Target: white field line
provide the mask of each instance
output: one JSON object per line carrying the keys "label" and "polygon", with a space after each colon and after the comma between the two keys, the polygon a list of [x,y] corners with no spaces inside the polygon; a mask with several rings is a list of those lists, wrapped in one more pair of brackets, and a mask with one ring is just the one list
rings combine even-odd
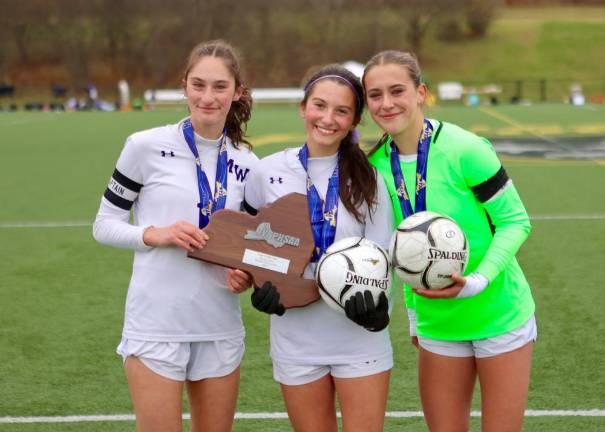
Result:
{"label": "white field line", "polygon": [[[60,228],[83,227],[88,227],[92,226],[92,222],[82,221],[43,221],[41,222],[18,222],[0,223],[0,229],[41,228]],[[605,220],[605,214],[601,213],[596,213],[594,214],[578,214],[556,215],[534,215],[530,216],[531,220],[543,221],[570,220]]]}
{"label": "white field line", "polygon": [[531,215],[530,220],[546,221],[551,220],[601,220],[605,219],[605,214],[601,214],[597,213],[598,214],[585,214],[553,215]]}
{"label": "white field line", "polygon": [[81,227],[85,227],[92,226],[92,223],[88,221],[43,221],[41,222],[20,222],[4,223],[0,223],[0,228],[60,228]]}
{"label": "white field line", "polygon": [[[78,416],[51,416],[29,417],[0,417],[0,424],[35,423],[69,423],[94,422],[135,421],[135,416],[131,414],[123,414],[121,415],[100,415]],[[525,417],[605,417],[605,410],[594,409],[590,410],[526,410]],[[235,414],[235,419],[258,419],[262,420],[273,419],[288,419],[287,413],[281,412],[238,413]],[[386,412],[385,417],[392,418],[408,418],[423,417],[422,411],[394,411],[392,412]],[[478,411],[471,411],[471,417],[480,417],[481,413]],[[188,414],[184,414],[182,419],[189,420],[191,415]]]}

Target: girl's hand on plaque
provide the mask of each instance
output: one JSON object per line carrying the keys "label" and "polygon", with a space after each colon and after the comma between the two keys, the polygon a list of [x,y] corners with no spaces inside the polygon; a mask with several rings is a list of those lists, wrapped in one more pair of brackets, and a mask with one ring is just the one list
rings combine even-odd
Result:
{"label": "girl's hand on plaque", "polygon": [[241,270],[237,269],[229,269],[227,276],[227,288],[232,292],[236,294],[240,294],[248,289],[252,286],[252,277],[247,273]]}
{"label": "girl's hand on plaque", "polygon": [[155,247],[162,246],[169,246],[173,245],[178,247],[187,252],[191,252],[203,248],[209,238],[207,234],[201,229],[186,221],[179,221],[171,225],[164,227],[157,227],[151,226],[145,229],[143,235],[143,240],[146,245]]}

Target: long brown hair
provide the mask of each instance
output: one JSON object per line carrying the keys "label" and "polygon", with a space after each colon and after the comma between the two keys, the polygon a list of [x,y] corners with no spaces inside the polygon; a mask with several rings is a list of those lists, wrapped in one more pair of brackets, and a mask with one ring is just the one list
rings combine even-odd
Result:
{"label": "long brown hair", "polygon": [[[398,65],[406,69],[416,89],[423,84],[421,70],[417,59],[412,53],[393,50],[388,50],[377,53],[366,63],[362,79],[362,83],[364,88],[366,87],[365,82],[366,75],[373,67],[381,65],[390,64]],[[372,148],[369,152],[369,156],[375,153],[389,137],[388,133],[384,133],[378,142]]]}
{"label": "long brown hair", "polygon": [[220,39],[201,43],[194,47],[190,52],[183,76],[183,82],[185,83],[192,68],[203,58],[209,56],[220,58],[233,75],[236,89],[241,88],[242,94],[239,100],[233,101],[227,116],[225,126],[227,135],[236,147],[242,143],[251,150],[252,146],[246,138],[247,123],[250,119],[251,114],[252,102],[251,92],[248,86],[244,84],[242,77],[240,56],[236,50],[228,43]]}
{"label": "long brown hair", "polygon": [[[341,142],[339,148],[340,153],[339,164],[339,190],[340,198],[346,208],[355,218],[359,223],[364,223],[364,219],[359,210],[360,205],[365,202],[370,210],[376,205],[376,195],[377,183],[376,174],[363,151],[359,146],[357,139],[357,133],[353,128]],[[337,64],[330,64],[323,67],[305,80],[304,95],[301,105],[305,105],[316,83],[321,80],[331,80],[342,85],[348,85],[355,95],[356,101],[353,124],[357,125],[361,119],[365,103],[363,95],[363,89],[360,81],[355,75],[345,68]]]}

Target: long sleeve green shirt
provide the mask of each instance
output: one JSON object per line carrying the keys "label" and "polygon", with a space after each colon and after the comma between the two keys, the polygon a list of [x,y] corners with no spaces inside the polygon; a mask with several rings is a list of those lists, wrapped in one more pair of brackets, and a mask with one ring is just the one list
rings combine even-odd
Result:
{"label": "long sleeve green shirt", "polygon": [[[413,293],[410,287],[404,287],[406,307],[416,309],[418,336],[441,340],[475,340],[503,334],[521,326],[533,315],[535,308],[529,285],[515,257],[516,253],[527,237],[531,229],[529,218],[517,191],[505,172],[492,146],[488,141],[452,124],[430,120],[435,127],[429,151],[426,184],[426,198],[427,210],[446,215],[455,220],[466,234],[469,245],[469,262],[465,273],[479,272],[489,280],[489,286],[476,296],[458,299],[428,299]],[[383,176],[391,197],[395,219],[397,225],[403,218],[390,165],[390,136],[369,157],[370,161]],[[413,208],[416,173],[416,161],[399,161]]]}

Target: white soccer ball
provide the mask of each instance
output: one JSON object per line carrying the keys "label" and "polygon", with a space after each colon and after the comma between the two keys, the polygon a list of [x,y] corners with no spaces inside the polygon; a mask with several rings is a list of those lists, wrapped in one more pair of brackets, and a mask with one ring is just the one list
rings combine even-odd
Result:
{"label": "white soccer ball", "polygon": [[380,293],[384,292],[388,298],[390,290],[390,265],[387,253],[383,248],[374,242],[360,237],[349,237],[334,243],[328,248],[316,266],[315,277],[322,299],[333,309],[344,314],[345,301],[358,292],[371,291],[375,302],[377,304]]}
{"label": "white soccer ball", "polygon": [[415,288],[441,289],[452,284],[451,274],[457,272],[462,276],[468,261],[468,243],[464,234],[456,222],[445,216],[433,212],[425,211],[416,213],[403,220],[391,237],[389,252],[391,263],[397,274],[405,283]]}

